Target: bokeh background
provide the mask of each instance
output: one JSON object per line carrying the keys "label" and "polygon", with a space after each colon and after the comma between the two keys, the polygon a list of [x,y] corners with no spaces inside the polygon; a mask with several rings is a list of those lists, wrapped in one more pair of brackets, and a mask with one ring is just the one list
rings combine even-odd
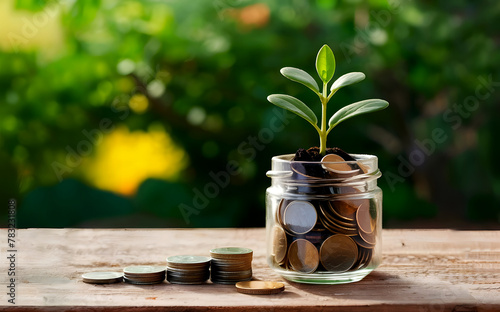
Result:
{"label": "bokeh background", "polygon": [[[392,104],[386,110],[347,121],[332,131],[327,145],[340,147],[349,152],[376,154],[384,176],[378,182],[384,192],[384,227],[500,228],[500,163],[497,159],[500,128],[500,32],[500,1],[431,1],[333,0],[253,1],[249,0],[169,1],[101,0],[79,1],[6,0],[0,2],[0,178],[1,225],[6,226],[8,198],[18,199],[17,219],[19,227],[249,227],[265,225],[264,193],[270,181],[266,176],[271,157],[319,144],[315,129],[299,118],[291,119],[282,131],[268,131],[279,114],[265,97],[273,93],[289,93],[303,100],[319,113],[318,101],[308,89],[281,76],[278,69],[285,66],[301,67],[315,76],[314,62],[317,51],[325,42],[331,46],[337,59],[336,77],[351,71],[363,71],[368,79],[338,92],[329,106],[329,115],[338,107],[367,98],[384,98]],[[240,169],[227,179],[229,165]]]}

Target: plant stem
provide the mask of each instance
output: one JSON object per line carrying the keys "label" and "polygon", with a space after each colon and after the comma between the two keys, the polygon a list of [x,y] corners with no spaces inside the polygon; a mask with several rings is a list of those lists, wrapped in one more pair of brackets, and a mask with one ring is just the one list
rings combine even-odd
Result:
{"label": "plant stem", "polygon": [[322,105],[322,113],[321,130],[319,134],[320,136],[320,153],[323,157],[326,153],[327,129],[326,119],[327,109],[328,98],[327,95],[327,84],[323,82],[323,91],[322,96],[320,96],[321,101]]}

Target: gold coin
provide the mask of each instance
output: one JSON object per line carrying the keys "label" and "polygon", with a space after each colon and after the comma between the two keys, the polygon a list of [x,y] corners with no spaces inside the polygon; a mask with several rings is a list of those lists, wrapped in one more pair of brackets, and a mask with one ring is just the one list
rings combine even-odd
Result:
{"label": "gold coin", "polygon": [[375,231],[374,231],[370,233],[366,233],[361,230],[359,230],[358,233],[359,235],[362,239],[364,241],[370,245],[375,245],[376,241],[376,238]]}
{"label": "gold coin", "polygon": [[359,206],[356,212],[356,220],[359,230],[364,232],[367,233],[371,233],[374,231],[375,227],[375,221],[372,217],[370,209],[370,203],[368,199],[361,204]]}
{"label": "gold coin", "polygon": [[375,244],[371,244],[362,239],[359,235],[358,235],[350,237],[359,245],[359,246],[365,248],[370,249],[374,248]]}
{"label": "gold coin", "polygon": [[[276,213],[276,218],[279,224],[284,227],[284,216],[285,210],[288,205],[291,201],[283,198],[283,199],[280,200]],[[285,231],[286,233],[286,230]]]}
{"label": "gold coin", "polygon": [[322,158],[321,162],[324,169],[335,174],[344,178],[350,177],[356,175],[361,171],[358,169],[352,169],[350,165],[340,156],[335,154],[328,154]]}
{"label": "gold coin", "polygon": [[358,258],[358,248],[355,242],[348,236],[340,234],[334,234],[324,241],[320,249],[320,254],[321,262],[327,271],[344,272],[350,269],[354,265]]}
{"label": "gold coin", "polygon": [[361,265],[359,269],[362,269],[367,267],[370,263],[372,259],[373,254],[373,250],[371,249],[367,249],[366,251],[365,258],[363,260],[364,263]]}
{"label": "gold coin", "polygon": [[286,199],[281,199],[277,207],[276,212],[276,219],[279,224],[283,224],[282,219],[282,208],[284,204],[285,200]]}
{"label": "gold coin", "polygon": [[351,266],[350,271],[354,271],[360,268],[361,264],[362,265],[365,254],[365,250],[367,249],[358,246],[358,256],[356,261],[352,267]]}
{"label": "gold coin", "polygon": [[320,219],[321,224],[330,231],[334,233],[338,233],[343,234],[349,236],[353,236],[358,235],[358,230],[354,228],[349,228],[343,227],[328,219],[324,218]]}
{"label": "gold coin", "polygon": [[276,263],[282,263],[286,256],[287,246],[287,240],[285,232],[280,226],[275,226],[273,229],[273,252],[275,259]]}
{"label": "gold coin", "polygon": [[291,202],[286,208],[283,216],[284,224],[289,231],[295,234],[304,234],[308,232],[313,229],[317,222],[317,213],[315,207],[310,203],[306,201],[301,201],[297,200]]}
{"label": "gold coin", "polygon": [[304,273],[310,273],[314,272],[317,268],[319,264],[319,255],[317,250],[315,246],[310,242],[304,239],[298,239],[291,243],[288,252],[288,257],[290,265],[293,270]]}
{"label": "gold coin", "polygon": [[257,295],[261,295],[276,294],[281,292],[285,290],[285,286],[282,282],[259,281],[245,281],[236,283],[236,287],[238,292],[248,294]]}
{"label": "gold coin", "polygon": [[353,220],[349,221],[346,219],[342,217],[331,207],[330,203],[324,203],[319,205],[321,213],[322,213],[324,217],[330,221],[335,223],[341,226],[353,229],[357,229],[357,223]]}
{"label": "gold coin", "polygon": [[345,199],[347,200],[339,200],[331,201],[329,202],[331,207],[332,211],[341,218],[347,221],[354,222],[357,210],[362,201],[358,200],[349,200]]}

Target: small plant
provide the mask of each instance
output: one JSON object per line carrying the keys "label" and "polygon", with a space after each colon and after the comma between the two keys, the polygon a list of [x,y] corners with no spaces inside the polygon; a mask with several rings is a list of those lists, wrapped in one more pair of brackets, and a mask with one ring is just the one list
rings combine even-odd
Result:
{"label": "small plant", "polygon": [[317,83],[313,77],[306,72],[300,69],[291,67],[285,67],[280,70],[281,74],[291,80],[303,84],[317,94],[322,104],[321,129],[318,125],[318,120],[316,115],[308,106],[298,99],[289,95],[281,94],[274,94],[267,97],[268,101],[277,106],[288,110],[296,114],[311,123],[318,133],[320,138],[320,154],[325,156],[327,137],[331,130],[341,122],[357,115],[380,110],[386,108],[389,104],[388,102],[380,99],[369,99],[353,103],[338,110],[329,120],[327,129],[326,117],[327,111],[327,105],[331,98],[340,88],[362,81],[366,76],[361,72],[354,72],[348,73],[335,80],[331,86],[329,95],[327,92],[328,88],[328,84],[333,77],[335,72],[336,64],[334,55],[329,46],[325,44],[318,52],[316,60],[316,70],[323,84],[322,92],[320,90]]}

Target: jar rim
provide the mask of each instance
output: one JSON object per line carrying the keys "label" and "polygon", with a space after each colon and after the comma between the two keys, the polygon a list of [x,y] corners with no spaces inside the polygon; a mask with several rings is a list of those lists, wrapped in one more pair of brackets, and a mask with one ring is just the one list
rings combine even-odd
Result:
{"label": "jar rim", "polygon": [[[322,162],[320,163],[327,164],[355,164],[359,162],[363,163],[368,162],[378,161],[378,157],[374,155],[364,154],[348,154],[352,157],[356,159],[352,161],[346,161]],[[298,161],[292,160],[295,155],[296,154],[282,154],[284,155],[279,155],[272,157],[272,162],[289,162],[309,164],[318,164],[321,162],[317,161]]]}
{"label": "jar rim", "polygon": [[[365,183],[372,180],[377,179],[382,175],[378,167],[378,159],[376,155],[362,154],[348,154],[356,160],[352,161],[324,162],[316,161],[293,161],[294,154],[285,154],[272,157],[272,169],[265,174],[271,178],[286,181],[289,183],[297,183],[301,184],[306,183],[320,184],[327,183],[351,183],[356,184],[361,183]],[[294,169],[292,169],[293,164],[307,166],[322,166],[324,169],[324,165],[329,164],[353,164],[362,165],[369,170],[362,173],[344,177],[330,178],[322,178],[304,175],[299,180],[292,178]]]}

